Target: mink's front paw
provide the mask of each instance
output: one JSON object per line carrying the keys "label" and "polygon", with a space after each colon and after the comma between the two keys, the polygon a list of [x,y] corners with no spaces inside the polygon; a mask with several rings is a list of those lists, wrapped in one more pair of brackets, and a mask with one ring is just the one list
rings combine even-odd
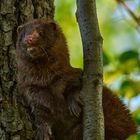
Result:
{"label": "mink's front paw", "polygon": [[79,94],[73,93],[75,94],[68,95],[67,100],[68,106],[70,113],[76,116],[76,117],[80,117],[79,116],[82,110],[83,103]]}
{"label": "mink's front paw", "polygon": [[44,123],[45,124],[41,124],[37,126],[36,134],[35,139],[36,140],[54,140],[54,137],[52,135],[51,129],[48,125]]}

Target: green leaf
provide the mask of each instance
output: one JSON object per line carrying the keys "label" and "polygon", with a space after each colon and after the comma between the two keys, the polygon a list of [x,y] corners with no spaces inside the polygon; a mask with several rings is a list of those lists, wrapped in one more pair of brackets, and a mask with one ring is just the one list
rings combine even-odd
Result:
{"label": "green leaf", "polygon": [[128,50],[130,51],[126,51],[119,56],[119,61],[122,63],[132,59],[138,59],[138,52],[137,52],[133,50]]}

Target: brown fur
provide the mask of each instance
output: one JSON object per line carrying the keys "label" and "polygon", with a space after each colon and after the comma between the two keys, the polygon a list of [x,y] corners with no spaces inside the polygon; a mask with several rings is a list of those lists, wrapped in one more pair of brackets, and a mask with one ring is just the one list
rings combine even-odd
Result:
{"label": "brown fur", "polygon": [[[81,87],[82,71],[79,69],[71,67],[69,61],[69,56],[66,41],[64,36],[60,28],[54,21],[50,20],[34,20],[20,27],[18,32],[19,32],[17,43],[17,64],[18,72],[17,76],[18,86],[19,91],[24,98],[31,110],[31,116],[33,119],[34,124],[36,128],[36,135],[34,139],[39,140],[82,140],[82,112],[81,114],[82,105],[79,96],[80,91]],[[114,96],[110,90],[104,87],[103,92],[103,105],[105,121],[105,136],[107,140],[114,138],[121,140],[125,140],[129,135],[136,132],[136,128],[126,107],[122,104],[118,98]]]}

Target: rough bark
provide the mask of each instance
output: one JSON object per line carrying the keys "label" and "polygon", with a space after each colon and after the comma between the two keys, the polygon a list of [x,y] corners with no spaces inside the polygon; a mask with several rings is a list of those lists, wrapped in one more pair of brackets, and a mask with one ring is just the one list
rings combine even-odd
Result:
{"label": "rough bark", "polygon": [[53,17],[54,13],[54,9],[53,0],[0,0],[0,140],[31,140],[33,134],[32,125],[30,121],[30,118],[27,113],[24,106],[25,106],[19,96],[17,99],[18,93],[16,87],[16,77],[15,46],[17,36],[16,33],[17,26],[25,22],[34,18],[40,18],[48,16]]}
{"label": "rough bark", "polygon": [[80,29],[82,39],[84,56],[84,69],[83,84],[82,95],[84,103],[83,120],[84,130],[83,134],[84,140],[103,140],[104,138],[104,121],[102,107],[102,87],[103,71],[102,50],[102,38],[99,30],[97,17],[96,10],[96,1],[94,0],[77,0],[77,10],[76,14]]}

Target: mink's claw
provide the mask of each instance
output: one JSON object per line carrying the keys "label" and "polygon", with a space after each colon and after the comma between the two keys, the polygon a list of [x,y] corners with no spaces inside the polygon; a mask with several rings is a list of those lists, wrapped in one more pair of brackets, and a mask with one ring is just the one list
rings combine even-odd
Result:
{"label": "mink's claw", "polygon": [[67,99],[68,101],[68,107],[71,114],[72,115],[76,115],[74,116],[79,117],[82,110],[81,108],[83,105],[83,103],[79,95],[77,94],[71,94],[73,95],[69,95]]}

